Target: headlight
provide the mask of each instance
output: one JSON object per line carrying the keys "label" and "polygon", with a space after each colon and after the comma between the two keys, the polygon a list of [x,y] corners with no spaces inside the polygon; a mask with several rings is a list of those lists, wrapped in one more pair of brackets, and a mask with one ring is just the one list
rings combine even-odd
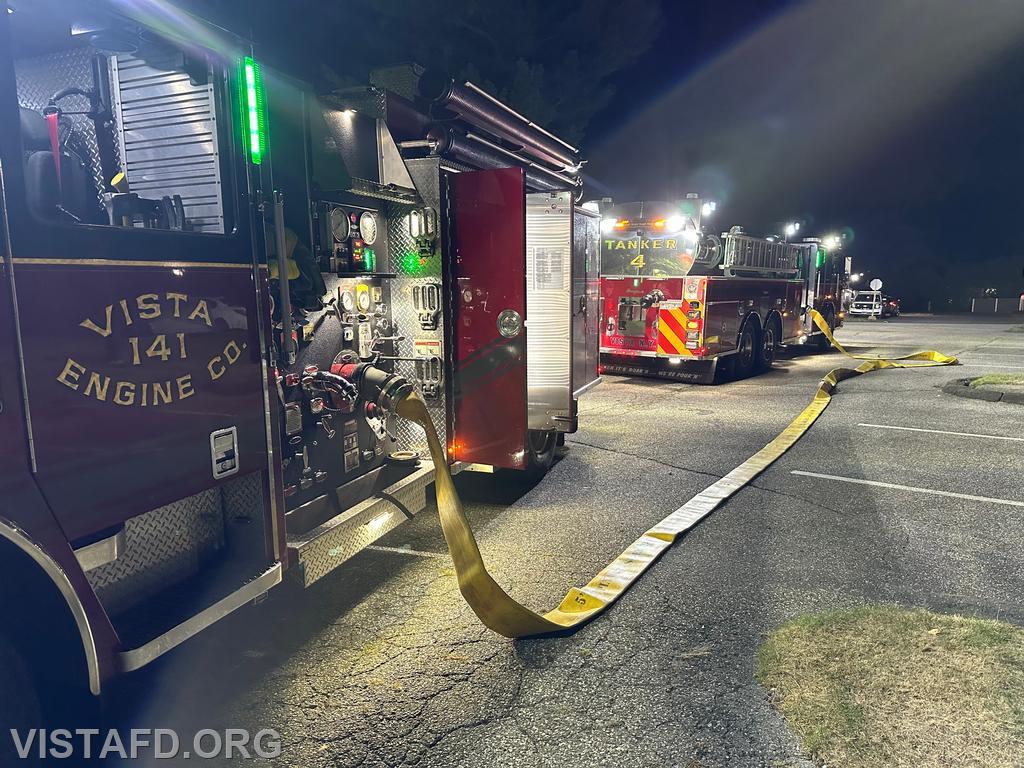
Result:
{"label": "headlight", "polygon": [[669,217],[668,217],[665,223],[666,231],[670,233],[674,233],[678,232],[684,228],[686,221],[684,217],[680,215],[674,215]]}

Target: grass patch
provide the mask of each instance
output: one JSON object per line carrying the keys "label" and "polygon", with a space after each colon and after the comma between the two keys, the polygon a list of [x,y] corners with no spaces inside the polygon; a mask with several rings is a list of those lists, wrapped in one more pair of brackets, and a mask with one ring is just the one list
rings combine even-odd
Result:
{"label": "grass patch", "polygon": [[1024,765],[1024,630],[1002,622],[941,615],[924,610],[907,610],[883,605],[799,617],[773,632],[758,651],[756,677],[772,693],[775,702],[813,759],[832,768],[874,768],[952,766],[1002,767]]}
{"label": "grass patch", "polygon": [[987,374],[969,381],[969,388],[975,388],[987,385],[1024,385],[1024,375],[1020,374]]}

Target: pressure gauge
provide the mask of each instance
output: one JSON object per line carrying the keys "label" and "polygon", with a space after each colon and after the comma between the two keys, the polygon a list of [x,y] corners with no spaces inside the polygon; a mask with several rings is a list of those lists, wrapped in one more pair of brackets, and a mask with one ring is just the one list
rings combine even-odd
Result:
{"label": "pressure gauge", "polygon": [[343,208],[332,208],[329,216],[331,229],[335,242],[343,242],[348,239],[350,232],[350,224],[349,219]]}
{"label": "pressure gauge", "polygon": [[341,294],[341,305],[345,312],[352,312],[355,307],[355,300],[351,291],[343,291]]}
{"label": "pressure gauge", "polygon": [[360,290],[357,290],[357,294],[356,296],[358,308],[361,312],[366,312],[370,309],[371,303],[371,299],[369,291],[365,286],[360,286]]}
{"label": "pressure gauge", "polygon": [[360,236],[367,245],[373,245],[377,237],[377,223],[376,216],[373,212],[367,211],[361,214],[359,221]]}

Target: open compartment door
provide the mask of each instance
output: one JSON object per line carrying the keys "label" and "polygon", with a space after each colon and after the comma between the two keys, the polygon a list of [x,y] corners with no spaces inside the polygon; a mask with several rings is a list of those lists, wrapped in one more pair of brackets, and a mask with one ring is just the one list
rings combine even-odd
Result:
{"label": "open compartment door", "polygon": [[572,321],[573,369],[572,386],[576,398],[599,380],[598,368],[600,333],[600,215],[577,207],[574,211],[573,230],[573,271]]}
{"label": "open compartment door", "polygon": [[525,195],[523,171],[519,168],[502,169],[457,173],[449,176],[450,229],[449,242],[455,292],[453,299],[454,329],[453,436],[449,443],[449,454],[454,460],[522,470],[526,465],[527,411],[527,374],[525,240]]}

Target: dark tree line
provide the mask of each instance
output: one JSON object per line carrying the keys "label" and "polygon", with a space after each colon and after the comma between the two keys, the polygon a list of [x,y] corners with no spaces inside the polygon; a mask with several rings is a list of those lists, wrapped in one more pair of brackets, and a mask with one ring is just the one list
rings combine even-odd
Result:
{"label": "dark tree line", "polygon": [[614,99],[616,75],[630,67],[653,43],[660,32],[661,8],[659,0],[591,0],[587,2],[552,3],[540,0],[418,0],[288,0],[190,0],[191,7],[241,33],[252,34],[260,46],[263,58],[322,88],[366,83],[369,71],[375,67],[410,61],[445,70],[460,79],[470,80],[570,142],[582,142],[592,118]]}

